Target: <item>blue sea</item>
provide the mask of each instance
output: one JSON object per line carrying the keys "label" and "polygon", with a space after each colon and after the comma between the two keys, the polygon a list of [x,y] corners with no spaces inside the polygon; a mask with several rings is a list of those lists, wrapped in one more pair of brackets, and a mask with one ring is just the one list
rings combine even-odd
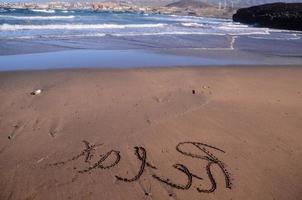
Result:
{"label": "blue sea", "polygon": [[236,23],[229,19],[208,18],[202,17],[120,12],[111,12],[87,10],[57,10],[35,9],[0,9],[0,70],[33,69],[66,68],[81,67],[101,67],[105,68],[179,66],[226,65],[241,65],[266,64],[271,65],[294,64],[302,64],[302,32],[263,28]]}

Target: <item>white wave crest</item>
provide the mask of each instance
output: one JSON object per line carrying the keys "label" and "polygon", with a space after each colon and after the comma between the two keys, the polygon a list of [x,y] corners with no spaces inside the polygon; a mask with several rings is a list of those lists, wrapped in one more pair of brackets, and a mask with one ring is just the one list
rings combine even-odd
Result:
{"label": "white wave crest", "polygon": [[189,27],[194,27],[192,28],[197,27],[204,27],[204,25],[199,23],[181,23],[182,26]]}
{"label": "white wave crest", "polygon": [[56,11],[55,10],[43,9],[31,9],[31,11],[36,12],[50,13],[55,13]]}
{"label": "white wave crest", "polygon": [[70,10],[60,10],[60,12],[65,13],[74,13],[74,11]]}
{"label": "white wave crest", "polygon": [[193,22],[191,23],[195,22],[198,23],[196,22],[201,22],[201,19],[193,19],[184,17],[180,17],[164,16],[148,16],[148,19],[150,19],[158,21],[163,21],[178,22]]}
{"label": "white wave crest", "polygon": [[137,36],[148,36],[165,35],[217,35],[222,36],[227,35],[223,33],[219,33],[203,32],[195,32],[187,31],[189,32],[183,31],[167,31],[169,32],[163,31],[165,32],[159,32],[141,33],[123,33],[119,34],[119,33],[114,34],[110,34],[110,35],[120,37]]}
{"label": "white wave crest", "polygon": [[70,38],[74,38],[91,37],[103,37],[107,35],[103,33],[92,33],[90,34],[80,34],[64,35],[42,35],[28,36],[24,36],[8,37],[4,39],[12,39],[10,40],[19,39],[34,39],[38,38],[49,39],[62,39],[66,38],[66,39]]}
{"label": "white wave crest", "polygon": [[250,26],[243,24],[232,22],[226,22],[228,23],[224,23],[224,26],[227,28],[247,28]]}
{"label": "white wave crest", "polygon": [[249,36],[249,38],[257,39],[270,40],[286,40],[284,41],[289,40],[300,40],[301,38],[302,37],[297,37],[297,36],[285,38],[281,37],[276,37],[272,36],[271,38],[267,37],[261,37]]}
{"label": "white wave crest", "polygon": [[270,29],[266,28],[247,27],[245,26],[247,25],[226,24],[228,25],[224,25],[217,27],[217,31],[218,30],[228,33],[230,35],[244,35],[263,34],[267,35],[270,34]]}
{"label": "white wave crest", "polygon": [[51,20],[56,19],[71,19],[75,17],[76,16],[69,15],[71,16],[21,16],[5,15],[1,15],[0,18],[10,18],[14,19],[31,20],[46,20],[53,19]]}
{"label": "white wave crest", "polygon": [[64,29],[72,30],[77,29],[114,29],[135,28],[151,28],[162,27],[166,25],[164,24],[129,24],[125,25],[113,24],[62,24],[42,25],[18,25],[4,24],[0,26],[0,30],[5,31],[27,30],[54,30],[59,29],[57,30]]}

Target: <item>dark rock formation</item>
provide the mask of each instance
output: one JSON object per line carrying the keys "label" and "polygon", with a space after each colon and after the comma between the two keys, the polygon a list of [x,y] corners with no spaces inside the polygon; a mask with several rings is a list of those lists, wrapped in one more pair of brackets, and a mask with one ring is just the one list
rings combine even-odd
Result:
{"label": "dark rock formation", "polygon": [[252,24],[257,26],[273,28],[282,29],[293,30],[297,30],[302,31],[302,3],[275,3],[271,4],[268,4],[239,9],[233,16],[234,21],[248,24]]}

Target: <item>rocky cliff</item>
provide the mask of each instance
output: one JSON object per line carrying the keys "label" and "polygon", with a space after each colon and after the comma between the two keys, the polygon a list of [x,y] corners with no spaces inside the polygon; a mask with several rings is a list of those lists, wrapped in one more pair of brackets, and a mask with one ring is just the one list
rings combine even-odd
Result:
{"label": "rocky cliff", "polygon": [[251,24],[263,27],[275,28],[280,29],[297,30],[302,31],[302,3],[274,3],[272,4],[268,4],[239,9],[233,16],[233,20],[236,22],[246,23],[247,24]]}

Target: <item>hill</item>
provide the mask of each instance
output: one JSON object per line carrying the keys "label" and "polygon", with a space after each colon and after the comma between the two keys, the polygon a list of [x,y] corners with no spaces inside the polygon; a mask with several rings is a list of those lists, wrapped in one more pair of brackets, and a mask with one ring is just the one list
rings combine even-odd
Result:
{"label": "hill", "polygon": [[165,6],[168,7],[173,7],[186,8],[190,7],[195,8],[202,8],[209,7],[209,4],[205,3],[201,1],[195,0],[179,0],[181,1],[174,2],[167,5]]}

